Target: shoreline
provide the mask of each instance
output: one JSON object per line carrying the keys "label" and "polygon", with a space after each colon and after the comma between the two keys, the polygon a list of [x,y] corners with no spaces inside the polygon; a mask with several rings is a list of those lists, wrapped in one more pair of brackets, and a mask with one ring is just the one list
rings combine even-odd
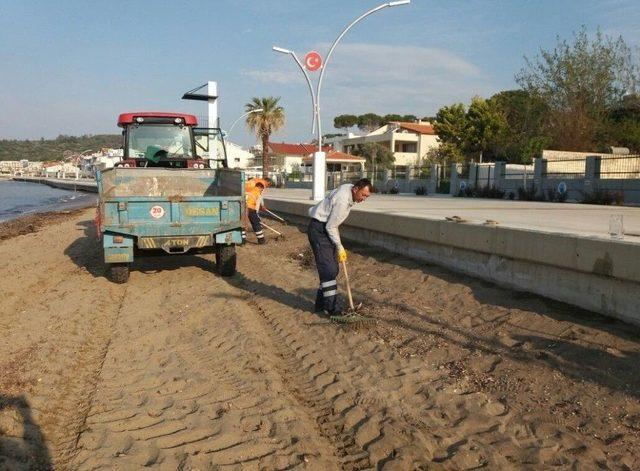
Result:
{"label": "shoreline", "polygon": [[[27,204],[13,208],[8,208],[0,212],[0,224],[2,224],[22,218],[39,214],[55,213],[87,208],[96,205],[97,194],[93,196],[90,192],[79,190],[75,191],[67,188],[53,187],[68,194],[68,198],[64,197],[57,201],[51,202],[52,201],[31,205]],[[34,184],[47,184],[43,181],[33,181],[11,178],[1,178],[0,185],[4,182],[10,182]]]}
{"label": "shoreline", "polygon": [[53,224],[57,224],[70,218],[75,217],[91,207],[90,206],[80,207],[42,212],[23,214],[18,217],[6,220],[0,221],[0,241],[5,241],[23,235],[34,233],[44,228]]}

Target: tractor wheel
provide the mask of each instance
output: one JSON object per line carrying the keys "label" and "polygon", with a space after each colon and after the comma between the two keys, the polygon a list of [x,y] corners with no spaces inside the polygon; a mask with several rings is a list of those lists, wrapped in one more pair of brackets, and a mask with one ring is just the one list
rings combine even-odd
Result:
{"label": "tractor wheel", "polygon": [[129,279],[130,269],[129,263],[119,263],[115,264],[109,264],[109,278],[112,282],[120,284],[126,283]]}
{"label": "tractor wheel", "polygon": [[236,272],[236,256],[235,245],[218,245],[216,249],[216,260],[217,270],[220,275],[224,277],[233,276]]}

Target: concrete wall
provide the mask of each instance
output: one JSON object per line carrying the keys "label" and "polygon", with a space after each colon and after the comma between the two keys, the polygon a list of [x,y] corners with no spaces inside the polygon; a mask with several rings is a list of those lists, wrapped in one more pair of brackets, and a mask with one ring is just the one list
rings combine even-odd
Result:
{"label": "concrete wall", "polygon": [[640,205],[640,179],[599,179],[593,183],[594,187],[600,189],[598,190],[613,192],[622,192],[623,194],[625,205]]}
{"label": "concrete wall", "polygon": [[[458,195],[461,181],[474,188],[480,188],[493,185],[505,191],[507,195],[512,192],[517,196],[519,188],[531,188],[535,186],[537,195],[546,197],[549,191],[558,191],[559,184],[564,183],[568,191],[567,199],[571,201],[581,201],[588,195],[596,191],[607,191],[611,193],[622,193],[624,205],[640,205],[640,178],[630,178],[640,173],[640,159],[638,159],[638,170],[634,168],[635,160],[625,167],[629,170],[626,178],[606,178],[611,175],[612,170],[603,170],[603,165],[608,165],[615,169],[615,156],[609,155],[603,158],[597,155],[588,154],[582,162],[566,162],[561,160],[549,161],[540,158],[535,160],[534,168],[532,174],[528,166],[526,180],[518,175],[503,162],[498,162],[487,164],[470,164],[469,178],[461,179],[455,172],[457,167],[452,165],[452,180],[451,195]],[[491,167],[491,179],[488,178],[488,171]],[[567,175],[558,175],[559,172],[567,172]]]}
{"label": "concrete wall", "polygon": [[399,192],[402,193],[415,193],[416,189],[422,186],[427,189],[428,194],[432,194],[436,192],[431,179],[410,179],[412,180],[405,179],[398,179]]}
{"label": "concrete wall", "polygon": [[[418,218],[353,210],[341,229],[342,238],[378,247],[406,256],[443,266],[456,271],[494,282],[501,286],[530,292],[639,325],[640,321],[640,265],[636,263],[640,256],[640,244],[514,229]],[[308,221],[307,211],[311,203],[286,201],[269,199],[269,207],[301,222]]]}
{"label": "concrete wall", "polygon": [[313,185],[313,182],[311,181],[293,182],[295,181],[286,181],[285,184],[285,188],[300,189],[312,189]]}

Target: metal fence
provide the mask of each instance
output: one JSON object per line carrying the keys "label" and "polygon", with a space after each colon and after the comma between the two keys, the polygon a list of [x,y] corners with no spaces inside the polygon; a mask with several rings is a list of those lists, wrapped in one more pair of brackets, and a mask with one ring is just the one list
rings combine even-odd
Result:
{"label": "metal fence", "polygon": [[411,175],[411,179],[422,180],[426,180],[431,178],[432,172],[432,168],[431,164],[426,166],[419,166],[407,167],[408,169],[409,175]]}
{"label": "metal fence", "polygon": [[475,178],[473,183],[475,188],[482,188],[484,187],[489,188],[494,186],[495,172],[495,163],[484,163],[482,164],[476,164],[476,169]]}
{"label": "metal fence", "polygon": [[623,179],[640,178],[640,155],[626,155],[622,156],[607,156],[600,159],[599,179]]}
{"label": "metal fence", "polygon": [[458,164],[457,169],[458,167],[458,177],[461,179],[467,179],[469,178],[471,165],[469,162],[465,162],[467,163]]}

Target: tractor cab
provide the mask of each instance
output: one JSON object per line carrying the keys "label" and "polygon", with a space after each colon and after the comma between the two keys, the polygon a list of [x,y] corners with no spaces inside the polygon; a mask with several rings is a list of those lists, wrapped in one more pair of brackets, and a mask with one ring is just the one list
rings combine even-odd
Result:
{"label": "tractor cab", "polygon": [[[197,152],[198,143],[194,132],[198,124],[195,116],[187,114],[159,112],[122,113],[118,119],[118,126],[122,127],[124,155],[123,160],[117,163],[116,167],[156,167],[190,169],[202,169],[210,167],[209,162],[201,158]],[[226,167],[226,153],[221,131],[209,130],[208,135],[220,141],[217,147],[221,149],[218,158],[209,160],[217,160],[215,167],[221,166]]]}

